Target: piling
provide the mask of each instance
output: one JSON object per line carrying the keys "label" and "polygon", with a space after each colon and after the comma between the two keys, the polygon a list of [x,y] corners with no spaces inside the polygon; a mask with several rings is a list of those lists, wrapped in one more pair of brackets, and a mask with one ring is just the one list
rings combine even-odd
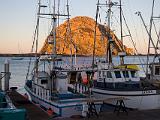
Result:
{"label": "piling", "polygon": [[0,72],[0,90],[2,90],[2,74]]}
{"label": "piling", "polygon": [[9,66],[9,62],[6,58],[4,65],[4,74],[5,72],[4,79],[4,90],[7,91],[9,90],[9,81],[10,77]]}

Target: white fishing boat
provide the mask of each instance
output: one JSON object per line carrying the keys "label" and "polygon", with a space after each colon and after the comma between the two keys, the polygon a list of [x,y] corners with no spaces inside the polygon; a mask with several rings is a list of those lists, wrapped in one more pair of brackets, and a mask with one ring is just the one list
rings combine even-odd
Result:
{"label": "white fishing boat", "polygon": [[[130,64],[131,65],[124,64],[123,60],[125,55],[124,52],[120,54],[121,60],[122,60],[120,65],[115,65],[112,61],[112,54],[111,45],[113,45],[112,35],[110,33],[110,29],[108,33],[107,32],[108,40],[107,55],[106,60],[101,61],[97,64],[98,68],[97,73],[97,80],[94,81],[94,84],[92,90],[94,96],[98,98],[107,98],[120,97],[120,96],[128,98],[130,100],[125,101],[125,103],[126,107],[138,109],[153,109],[160,108],[160,88],[159,84],[154,85],[156,80],[158,84],[158,82],[160,79],[160,71],[159,73],[160,67],[160,62],[156,63],[150,64],[150,68],[151,74],[150,74],[146,76],[150,76],[142,79],[141,80],[138,74],[139,69],[136,65]],[[120,4],[115,3],[110,0],[108,0],[110,1],[104,4],[98,4],[98,6],[104,5],[109,7],[107,12],[108,12],[107,16],[108,20],[108,26],[111,30],[110,25],[111,27],[110,22],[111,17],[110,16],[112,12],[111,9],[114,6],[119,6],[121,12],[121,0],[120,0]],[[117,104],[112,102],[111,102],[111,104]]]}
{"label": "white fishing boat", "polygon": [[[73,93],[68,91],[68,86],[71,79],[77,80],[80,78],[78,73],[84,70],[79,69],[74,69],[73,66],[69,68],[64,68],[62,59],[57,56],[56,51],[56,35],[57,19],[60,17],[69,17],[69,14],[65,15],[59,14],[59,11],[56,15],[55,11],[55,5],[54,7],[54,13],[52,14],[41,13],[41,12],[42,7],[43,9],[47,7],[41,3],[41,0],[39,0],[38,6],[38,16],[36,28],[35,33],[35,42],[37,46],[38,38],[39,24],[40,18],[45,18],[41,16],[47,15],[51,15],[53,23],[53,28],[50,34],[51,34],[52,37],[48,40],[48,44],[52,44],[54,46],[52,50],[52,54],[47,54],[39,57],[36,55],[36,59],[34,67],[30,74],[30,67],[28,70],[26,81],[25,88],[30,96],[32,101],[38,104],[47,110],[51,110],[55,115],[63,117],[68,117],[74,115],[82,115],[83,107],[84,104],[86,104],[86,96],[79,94]],[[74,77],[72,79],[72,74],[70,73],[74,73]],[[54,0],[54,6],[55,4],[56,6],[56,1]],[[68,0],[67,1],[67,7],[69,7],[68,2]],[[95,105],[99,108],[100,108],[99,105]],[[37,47],[36,49],[36,53],[37,53]],[[69,11],[69,8],[66,9]]]}

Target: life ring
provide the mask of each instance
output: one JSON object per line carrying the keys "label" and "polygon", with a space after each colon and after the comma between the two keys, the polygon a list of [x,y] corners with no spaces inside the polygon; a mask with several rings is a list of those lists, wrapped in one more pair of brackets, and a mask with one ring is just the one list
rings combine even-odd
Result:
{"label": "life ring", "polygon": [[47,111],[47,114],[50,116],[52,116],[54,112],[50,107]]}

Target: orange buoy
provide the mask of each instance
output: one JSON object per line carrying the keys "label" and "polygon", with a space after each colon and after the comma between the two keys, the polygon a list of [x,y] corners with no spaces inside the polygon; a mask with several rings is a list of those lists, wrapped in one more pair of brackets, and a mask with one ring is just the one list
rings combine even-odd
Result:
{"label": "orange buoy", "polygon": [[50,107],[47,111],[47,114],[50,116],[52,116],[54,112]]}
{"label": "orange buoy", "polygon": [[87,78],[84,78],[83,81],[84,84],[87,84],[88,82]]}

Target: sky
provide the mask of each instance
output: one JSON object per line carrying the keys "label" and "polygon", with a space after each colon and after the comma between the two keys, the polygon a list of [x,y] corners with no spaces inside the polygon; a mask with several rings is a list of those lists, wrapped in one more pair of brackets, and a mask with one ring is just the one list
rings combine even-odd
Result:
{"label": "sky", "polygon": [[[37,6],[38,0],[0,0],[0,53],[28,53],[31,51],[31,47],[33,38],[33,33],[35,28],[36,20]],[[141,20],[135,13],[135,12],[140,11],[148,28],[151,12],[152,0],[122,0],[122,6],[124,13],[126,19],[137,48],[140,54],[141,53],[146,53],[147,41],[148,37]],[[76,16],[88,16],[92,18],[95,18],[97,0],[69,0],[71,18],[75,17]],[[155,16],[159,16],[160,15],[158,7],[160,4],[160,0],[154,0],[156,1],[155,8]],[[44,40],[47,35],[47,33],[40,38],[39,46],[39,50],[41,48],[44,42]],[[130,47],[133,47],[128,39],[130,38],[125,38],[124,44]],[[61,4],[63,7],[65,6],[64,1],[67,1],[65,0],[61,0]],[[113,25],[113,29],[117,29],[117,25]],[[49,31],[49,28],[45,28],[42,30],[46,31]],[[100,0],[101,4],[105,2],[105,0]],[[102,19],[105,19],[105,16],[103,13],[104,16],[101,16]],[[116,2],[120,0],[118,0],[113,0],[113,2]],[[105,11],[105,7],[100,10]],[[127,32],[123,31],[125,32],[123,33],[127,35]],[[113,9],[113,12],[117,12],[116,10],[114,11]]]}

